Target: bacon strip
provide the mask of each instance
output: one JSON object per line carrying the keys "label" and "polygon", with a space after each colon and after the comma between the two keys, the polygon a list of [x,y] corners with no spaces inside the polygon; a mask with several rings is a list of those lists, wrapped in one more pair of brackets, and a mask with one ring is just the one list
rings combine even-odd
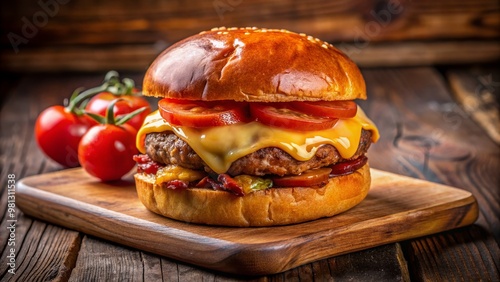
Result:
{"label": "bacon strip", "polygon": [[152,160],[148,155],[144,154],[138,154],[140,155],[135,155],[133,156],[133,160],[137,162],[137,172],[140,173],[155,174],[162,165],[159,163]]}
{"label": "bacon strip", "polygon": [[217,179],[218,181],[222,183],[222,188],[223,186],[224,190],[229,191],[233,193],[238,196],[244,196],[244,192],[243,189],[233,178],[226,174],[220,174]]}
{"label": "bacon strip", "polygon": [[169,181],[164,184],[166,188],[174,190],[183,190],[188,188],[189,187],[189,183],[185,181],[179,180],[172,180],[170,181]]}
{"label": "bacon strip", "polygon": [[205,177],[198,182],[194,187],[203,188],[211,188],[215,190],[220,190],[230,192],[238,196],[244,196],[243,188],[236,182],[233,178],[226,174],[221,174],[217,176],[217,180],[215,180],[209,176]]}

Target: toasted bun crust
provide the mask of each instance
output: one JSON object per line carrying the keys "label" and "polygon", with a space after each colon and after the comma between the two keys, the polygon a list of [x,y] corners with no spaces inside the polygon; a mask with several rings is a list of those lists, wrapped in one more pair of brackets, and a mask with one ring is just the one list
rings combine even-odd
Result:
{"label": "toasted bun crust", "polygon": [[365,82],[357,66],[343,53],[330,44],[309,36],[282,30],[247,28],[218,28],[189,37],[171,46],[160,54],[148,69],[143,82],[143,94],[149,96],[199,100],[225,100],[270,102],[328,100],[343,100],[366,99]]}
{"label": "toasted bun crust", "polygon": [[320,188],[273,188],[262,191],[258,191],[241,197],[236,196],[228,192],[207,189],[191,188],[181,191],[172,190],[153,183],[152,178],[142,174],[135,174],[136,187],[139,198],[146,208],[160,215],[185,222],[212,225],[245,227],[250,226],[271,226],[293,224],[332,216],[350,209],[362,201],[366,196],[369,190],[371,181],[369,165],[367,164],[359,170],[349,175],[331,178],[328,184]]}

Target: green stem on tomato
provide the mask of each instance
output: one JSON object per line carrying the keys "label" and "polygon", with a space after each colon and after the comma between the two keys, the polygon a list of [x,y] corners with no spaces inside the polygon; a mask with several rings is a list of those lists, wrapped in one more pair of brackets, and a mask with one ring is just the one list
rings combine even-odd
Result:
{"label": "green stem on tomato", "polygon": [[118,98],[111,101],[106,110],[106,116],[102,116],[94,113],[89,112],[85,112],[85,114],[92,118],[100,124],[120,125],[124,124],[131,119],[144,111],[148,107],[143,107],[136,110],[127,114],[121,115],[115,117],[114,112],[114,107],[117,102],[124,100],[125,99]]}
{"label": "green stem on tomato", "polygon": [[129,95],[133,94],[133,89],[134,91],[135,84],[133,80],[129,78],[124,78],[121,83],[119,80],[119,74],[115,71],[112,70],[107,73],[103,82],[103,84],[106,84],[110,86],[107,89],[107,91],[113,94],[118,96],[125,95]]}
{"label": "green stem on tomato", "polygon": [[126,88],[125,95],[129,95],[133,94],[133,89],[134,91],[135,84],[133,80],[129,78],[124,78],[122,81]]}
{"label": "green stem on tomato", "polygon": [[83,114],[83,110],[81,108],[81,104],[79,108],[78,105],[82,103],[84,101],[96,95],[101,92],[105,91],[107,87],[107,85],[101,85],[101,86],[93,88],[88,89],[80,93],[78,93],[83,88],[79,88],[74,91],[71,97],[69,104],[66,108],[68,111],[76,114],[79,115]]}
{"label": "green stem on tomato", "polygon": [[117,72],[113,70],[109,71],[108,71],[105,76],[103,83],[105,83],[111,81],[113,79],[117,80],[119,77],[119,76],[118,72]]}
{"label": "green stem on tomato", "polygon": [[121,115],[117,116],[117,119],[115,123],[117,125],[121,125],[125,123],[136,116],[137,115],[141,113],[147,109],[147,107],[143,107],[124,115]]}
{"label": "green stem on tomato", "polygon": [[107,92],[111,93],[116,96],[129,95],[133,94],[135,84],[133,80],[129,78],[124,78],[121,83],[119,80],[119,75],[117,71],[112,70],[106,73],[103,83],[99,86],[88,89],[82,92],[83,88],[78,88],[73,92],[66,110],[75,114],[80,115],[84,114],[84,109],[86,104],[85,101],[102,92]]}
{"label": "green stem on tomato", "polygon": [[115,124],[114,109],[115,104],[119,101],[121,101],[124,99],[115,99],[109,104],[107,109],[106,112],[106,124],[110,124],[114,125]]}

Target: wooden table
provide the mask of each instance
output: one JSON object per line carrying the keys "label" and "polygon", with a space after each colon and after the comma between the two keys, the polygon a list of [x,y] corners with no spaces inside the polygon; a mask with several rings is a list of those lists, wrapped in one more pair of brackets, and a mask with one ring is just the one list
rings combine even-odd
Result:
{"label": "wooden table", "polygon": [[[498,89],[500,82],[498,71],[493,68],[457,67],[440,68],[426,67],[403,68],[363,69],[370,99],[359,103],[379,127],[382,138],[369,151],[371,166],[375,168],[456,187],[472,192],[479,204],[480,216],[476,223],[470,226],[424,237],[321,260],[281,273],[264,277],[241,277],[212,271],[116,244],[25,216],[19,209],[15,210],[16,226],[15,230],[16,266],[15,275],[9,274],[9,230],[7,196],[9,180],[20,181],[23,177],[64,169],[45,157],[38,148],[34,139],[33,127],[37,116],[45,107],[61,103],[76,87],[97,85],[104,74],[15,74],[3,73],[1,77],[1,183],[0,214],[2,218],[0,241],[1,246],[0,273],[3,281],[153,281],[166,280],[189,281],[193,280],[230,281],[250,280],[293,281],[347,280],[352,281],[451,281],[499,281],[500,256],[499,189],[500,154],[498,132]],[[140,83],[143,73],[132,73],[128,75]]]}

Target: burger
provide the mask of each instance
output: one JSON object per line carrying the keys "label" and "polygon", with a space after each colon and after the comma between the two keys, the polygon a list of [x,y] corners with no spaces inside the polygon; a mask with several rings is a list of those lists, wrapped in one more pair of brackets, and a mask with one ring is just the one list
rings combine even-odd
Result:
{"label": "burger", "polygon": [[137,166],[135,179],[138,196],[145,207],[153,212],[172,219],[192,223],[225,226],[272,226],[294,224],[332,216],[352,208],[364,199],[370,188],[370,171],[366,153],[371,144],[379,138],[378,129],[353,100],[366,98],[365,82],[358,68],[347,56],[330,44],[313,37],[284,30],[252,28],[216,28],[189,37],[170,46],[153,61],[144,76],[143,95],[159,97],[158,110],[147,117],[137,136],[137,146],[141,154],[134,156]]}

